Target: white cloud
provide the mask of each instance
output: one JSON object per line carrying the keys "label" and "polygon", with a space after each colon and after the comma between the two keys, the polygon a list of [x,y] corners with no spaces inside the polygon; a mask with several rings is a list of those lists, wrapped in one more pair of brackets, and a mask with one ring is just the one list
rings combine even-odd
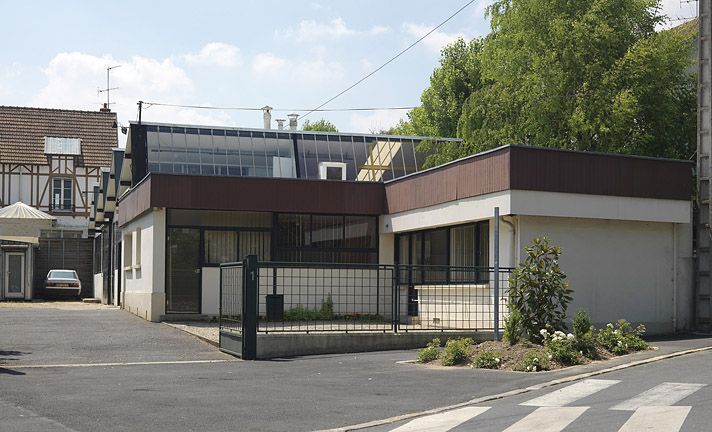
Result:
{"label": "white cloud", "polygon": [[207,44],[197,53],[191,53],[183,55],[183,58],[190,63],[199,64],[215,65],[225,67],[231,67],[239,65],[243,62],[242,61],[239,48],[232,45],[220,42],[212,42]]}
{"label": "white cloud", "polygon": [[[97,110],[106,99],[105,93],[97,95],[97,89],[106,87],[106,66],[122,65],[111,72],[111,86],[119,88],[111,92],[112,110],[116,112],[121,123],[125,124],[136,119],[137,109],[137,101],[172,103],[189,103],[193,94],[194,86],[187,73],[170,59],[160,60],[138,56],[125,59],[115,58],[109,55],[97,56],[79,52],[57,54],[42,71],[47,79],[46,84],[31,101],[31,106],[50,107],[72,109]],[[174,107],[155,107],[146,107],[143,116],[144,120],[155,121],[206,124],[220,124],[230,120],[224,113],[210,111],[209,114],[204,111]],[[120,136],[120,145],[124,144]]]}
{"label": "white cloud", "polygon": [[368,114],[352,114],[350,119],[352,132],[369,133],[375,133],[382,130],[386,130],[397,124],[402,119],[407,119],[406,111],[378,111]]}
{"label": "white cloud", "polygon": [[301,43],[328,40],[357,35],[379,35],[389,31],[389,27],[377,25],[367,30],[356,30],[348,27],[345,21],[339,17],[327,22],[318,22],[314,20],[302,20],[296,28],[290,27],[282,31],[277,31],[275,35],[281,39],[292,40]]}
{"label": "white cloud", "polygon": [[317,83],[327,81],[341,80],[344,74],[344,69],[341,63],[333,61],[327,61],[320,59],[298,62],[294,62],[271,53],[260,53],[253,58],[252,69],[254,73],[263,77],[268,76],[273,79],[288,81],[298,80],[302,82],[313,82]]}
{"label": "white cloud", "polygon": [[271,53],[259,53],[253,58],[252,68],[255,73],[273,75],[278,74],[290,65],[289,61],[283,58],[277,56]]}
{"label": "white cloud", "polygon": [[[453,33],[448,33],[436,30],[421,42],[424,46],[433,51],[438,52],[446,45],[461,37],[467,40],[470,37],[461,32]],[[416,39],[423,36],[432,30],[432,26],[410,23],[403,23],[403,31]]]}

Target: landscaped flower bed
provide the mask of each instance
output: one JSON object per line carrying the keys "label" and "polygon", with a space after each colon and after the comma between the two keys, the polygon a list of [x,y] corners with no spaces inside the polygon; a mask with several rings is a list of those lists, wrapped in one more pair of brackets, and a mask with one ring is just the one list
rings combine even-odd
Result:
{"label": "landscaped flower bed", "polygon": [[574,321],[574,333],[565,333],[558,331],[551,333],[545,329],[540,331],[541,343],[536,343],[524,340],[520,341],[490,341],[474,344],[470,338],[449,339],[442,349],[439,340],[435,339],[418,353],[417,363],[446,366],[469,366],[473,368],[480,368],[527,372],[536,372],[557,369],[587,363],[596,360],[603,360],[637,351],[649,349],[649,346],[641,337],[645,330],[641,325],[634,329],[627,321],[621,320],[596,331],[590,325],[586,326],[589,317],[582,311],[578,312]]}

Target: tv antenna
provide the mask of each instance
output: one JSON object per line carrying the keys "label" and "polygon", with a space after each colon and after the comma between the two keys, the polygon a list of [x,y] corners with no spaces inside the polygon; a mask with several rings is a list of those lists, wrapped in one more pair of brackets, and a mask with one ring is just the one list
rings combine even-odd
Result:
{"label": "tv antenna", "polygon": [[106,77],[107,81],[106,88],[104,89],[97,89],[97,94],[99,95],[101,93],[106,92],[107,100],[106,104],[106,108],[109,108],[111,104],[110,99],[110,93],[112,90],[116,90],[120,88],[118,87],[110,87],[110,72],[114,69],[123,66],[121,65],[116,65],[114,66],[108,66],[106,69],[107,76]]}

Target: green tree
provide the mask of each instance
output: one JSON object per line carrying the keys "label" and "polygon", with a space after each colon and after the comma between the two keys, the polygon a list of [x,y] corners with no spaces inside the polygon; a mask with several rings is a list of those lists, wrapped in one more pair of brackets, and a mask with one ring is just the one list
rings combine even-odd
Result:
{"label": "green tree", "polygon": [[310,120],[305,120],[301,127],[305,131],[311,131],[334,132],[338,132],[337,128],[334,124],[329,121],[325,119],[320,119],[313,122],[308,121]]}
{"label": "green tree", "polygon": [[427,162],[432,165],[505,144],[519,144],[589,151],[601,151],[687,159],[693,155],[696,144],[696,84],[691,53],[696,32],[693,27],[656,32],[655,27],[663,21],[658,0],[497,0],[488,9],[492,30],[485,39],[477,39],[468,44],[458,41],[444,49],[440,65],[433,74],[430,84],[421,97],[422,107],[411,111],[407,126],[418,135],[462,137],[463,145],[439,145]]}

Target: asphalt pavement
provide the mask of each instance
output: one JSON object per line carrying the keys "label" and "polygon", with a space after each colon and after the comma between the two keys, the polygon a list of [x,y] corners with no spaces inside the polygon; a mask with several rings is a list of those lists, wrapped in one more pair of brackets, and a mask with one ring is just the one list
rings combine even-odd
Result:
{"label": "asphalt pavement", "polygon": [[[333,428],[456,404],[479,397],[543,383],[551,380],[679,350],[712,345],[712,339],[702,338],[656,342],[660,349],[575,368],[535,374],[474,370],[467,368],[430,368],[401,362],[415,358],[415,351],[403,351],[319,356],[252,362],[240,361],[219,352],[212,346],[169,326],[147,322],[124,311],[113,309],[90,309],[66,310],[49,308],[0,308],[0,431],[93,431],[97,430],[118,431],[151,430],[156,431],[303,431]],[[698,416],[693,409],[685,421],[693,421]],[[687,356],[668,362],[675,363],[695,356]],[[705,364],[689,363],[688,368]],[[689,369],[679,373],[694,373]]]}

